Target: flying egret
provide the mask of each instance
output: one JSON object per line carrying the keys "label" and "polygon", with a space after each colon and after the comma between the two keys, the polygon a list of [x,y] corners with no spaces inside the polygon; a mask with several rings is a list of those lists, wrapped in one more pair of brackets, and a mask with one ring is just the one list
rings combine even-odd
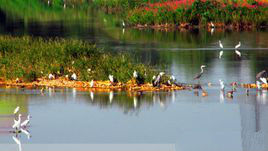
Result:
{"label": "flying egret", "polygon": [[21,143],[19,139],[13,136],[12,137],[15,142],[19,147],[19,151],[23,150],[21,148]]}
{"label": "flying egret", "polygon": [[21,123],[21,127],[27,127],[30,122],[30,115],[28,115],[26,120],[25,121]]}
{"label": "flying egret", "polygon": [[201,67],[201,72],[194,77],[194,80],[198,79],[198,81],[201,77],[204,71],[203,68],[207,67],[205,65],[201,65],[200,69]]}
{"label": "flying egret", "polygon": [[223,81],[222,81],[220,78],[219,83],[220,81],[221,91],[223,91],[225,90],[225,86]]}
{"label": "flying egret", "polygon": [[21,123],[21,116],[23,115],[19,114],[18,116],[18,120],[15,120],[14,118],[14,123],[12,127],[12,128],[16,128],[17,131],[20,127]]}
{"label": "flying egret", "polygon": [[160,84],[162,76],[166,73],[162,72],[160,72],[156,78],[155,79],[153,83],[154,88],[155,87],[158,86],[159,87],[161,83]]}
{"label": "flying egret", "polygon": [[31,136],[32,135],[28,132],[30,131],[25,130],[22,128],[19,130],[26,135],[28,139],[29,140]]}
{"label": "flying egret", "polygon": [[14,114],[17,114],[20,108],[21,107],[17,106],[14,111]]}

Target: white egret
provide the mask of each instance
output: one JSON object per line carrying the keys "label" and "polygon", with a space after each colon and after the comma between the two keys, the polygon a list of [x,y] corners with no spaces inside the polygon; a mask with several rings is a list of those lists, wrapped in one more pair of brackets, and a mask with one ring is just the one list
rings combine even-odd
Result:
{"label": "white egret", "polygon": [[215,28],[215,26],[211,20],[210,25],[211,23],[211,28]]}
{"label": "white egret", "polygon": [[239,44],[235,46],[235,49],[237,49],[241,46],[241,42],[239,40]]}
{"label": "white egret", "polygon": [[133,77],[135,78],[139,77],[138,76],[136,69],[133,73]]}
{"label": "white egret", "polygon": [[71,80],[77,80],[77,76],[74,72],[71,76]]}
{"label": "white egret", "polygon": [[110,75],[108,76],[111,83],[115,82],[114,81],[113,75]]}
{"label": "white egret", "polygon": [[235,46],[235,52],[240,58],[241,56],[241,52],[237,50],[241,45],[241,42],[239,40],[239,44]]}
{"label": "white egret", "polygon": [[153,86],[155,87],[156,86],[160,86],[161,82],[160,84],[162,76],[166,73],[163,72],[160,72],[153,82]]}
{"label": "white egret", "polygon": [[19,130],[26,135],[28,139],[29,140],[31,136],[32,135],[28,132],[30,131],[25,130],[22,128]]}
{"label": "white egret", "polygon": [[91,88],[94,87],[94,82],[95,81],[91,80],[90,85]]}
{"label": "white egret", "polygon": [[92,101],[94,101],[94,92],[92,91],[90,91],[90,96]]}
{"label": "white egret", "polygon": [[21,123],[21,116],[23,115],[19,114],[18,116],[18,120],[15,120],[14,118],[14,123],[12,127],[12,128],[16,128],[17,131],[20,127]]}
{"label": "white egret", "polygon": [[55,79],[55,76],[54,75],[50,73],[48,76],[49,81],[50,80]]}
{"label": "white egret", "polygon": [[27,127],[29,125],[30,121],[30,115],[28,115],[26,120],[25,121],[21,123],[21,127]]}
{"label": "white egret", "polygon": [[20,108],[21,107],[17,106],[14,111],[14,114],[17,114]]}
{"label": "white egret", "polygon": [[125,23],[126,22],[122,21],[122,27],[125,28]]}
{"label": "white egret", "polygon": [[12,137],[15,142],[19,147],[19,151],[23,150],[21,148],[21,143],[19,139],[13,136]]}
{"label": "white egret", "polygon": [[223,81],[222,81],[220,78],[219,83],[220,81],[221,91],[223,91],[225,90],[225,86]]}
{"label": "white egret", "polygon": [[139,85],[144,84],[144,79],[141,75],[140,77],[140,73],[139,75],[138,72],[135,70],[133,73],[133,78],[134,78],[136,83]]}
{"label": "white egret", "polygon": [[265,77],[261,77],[260,80],[265,84],[267,84],[267,79]]}

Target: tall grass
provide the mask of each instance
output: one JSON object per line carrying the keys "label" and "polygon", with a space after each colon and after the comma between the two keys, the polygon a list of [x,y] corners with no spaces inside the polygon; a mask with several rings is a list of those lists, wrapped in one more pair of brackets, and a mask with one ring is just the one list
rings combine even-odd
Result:
{"label": "tall grass", "polygon": [[[129,56],[125,54],[115,53],[117,54],[112,54],[89,43],[78,40],[54,39],[45,40],[41,38],[34,38],[26,36],[22,37],[0,36],[0,76],[9,79],[22,78],[27,81],[31,81],[35,80],[39,77],[44,77],[51,73],[55,74],[57,76],[63,76],[75,73],[78,75],[79,80],[107,80],[109,74],[113,74],[119,81],[125,82],[130,79],[131,79],[133,71],[136,70],[149,82],[154,72],[150,68],[142,64],[135,64]],[[88,69],[92,69],[89,73]]]}

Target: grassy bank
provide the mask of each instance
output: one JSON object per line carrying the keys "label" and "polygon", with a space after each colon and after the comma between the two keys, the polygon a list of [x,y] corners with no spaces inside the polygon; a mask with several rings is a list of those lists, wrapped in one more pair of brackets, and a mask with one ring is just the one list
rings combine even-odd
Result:
{"label": "grassy bank", "polygon": [[[211,20],[216,26],[223,27],[229,26],[235,28],[243,28],[262,27],[267,26],[268,16],[268,2],[259,0],[235,0],[231,1],[225,0],[156,0],[154,1],[144,0],[129,9],[123,10],[125,15],[125,19],[129,26],[150,27],[166,27],[179,26],[183,27],[194,26],[210,26]],[[114,1],[119,1],[113,5],[111,4],[106,4],[107,0],[97,0],[99,5],[107,7],[109,6],[113,8],[120,7],[120,0],[112,0]]]}
{"label": "grassy bank", "polygon": [[98,48],[93,44],[77,40],[55,39],[51,39],[45,40],[41,38],[23,37],[0,36],[0,77],[7,79],[13,79],[20,78],[26,81],[33,81],[40,77],[47,77],[51,73],[57,77],[69,75],[75,72],[78,76],[78,80],[84,81],[95,80],[108,80],[108,75],[111,74],[121,82],[125,82],[132,78],[133,71],[136,70],[145,78],[145,81],[149,82],[154,71],[145,65],[141,64],[135,64],[130,57],[124,54],[116,53],[112,54],[102,49]]}

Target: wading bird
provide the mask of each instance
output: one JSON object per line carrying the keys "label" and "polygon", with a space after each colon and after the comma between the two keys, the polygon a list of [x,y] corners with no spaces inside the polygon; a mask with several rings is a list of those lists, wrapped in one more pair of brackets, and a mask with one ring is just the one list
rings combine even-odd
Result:
{"label": "wading bird", "polygon": [[[204,71],[203,68],[207,67],[205,65],[201,65],[200,69],[201,67],[201,72],[194,77],[194,81],[195,80],[199,79],[198,80],[200,79]],[[199,81],[199,82],[200,82],[201,81]]]}
{"label": "wading bird", "polygon": [[160,87],[161,81],[162,76],[166,73],[163,72],[160,72],[153,82],[153,86],[155,87],[157,87],[155,86]]}
{"label": "wading bird", "polygon": [[221,91],[223,91],[225,90],[225,86],[223,81],[222,81],[220,78],[219,83],[220,81]]}
{"label": "wading bird", "polygon": [[32,116],[28,115],[26,120],[25,121],[21,123],[21,127],[27,127],[28,126],[30,122],[30,117]]}
{"label": "wading bird", "polygon": [[174,84],[176,85],[176,82],[175,84],[176,80],[175,76],[171,75],[173,76],[170,76],[170,78],[167,82],[168,87],[169,86],[173,86],[171,85]]}
{"label": "wading bird", "polygon": [[77,80],[77,75],[74,73],[72,74],[70,79],[73,80]]}
{"label": "wading bird", "polygon": [[21,121],[21,116],[23,115],[19,114],[18,116],[18,120],[15,120],[14,118],[14,123],[12,127],[12,128],[16,128],[14,129],[18,130],[20,129]]}
{"label": "wading bird", "polygon": [[239,40],[239,44],[235,46],[235,52],[240,58],[241,56],[241,52],[237,50],[241,45],[241,42]]}
{"label": "wading bird", "polygon": [[215,28],[215,26],[211,20],[210,25],[211,23],[211,28]]}
{"label": "wading bird", "polygon": [[109,75],[108,77],[110,82],[111,82],[111,83],[113,86],[116,82],[117,84],[117,80],[116,77],[115,79],[113,75]]}
{"label": "wading bird", "polygon": [[136,83],[139,85],[144,84],[144,78],[139,75],[141,74],[137,74],[139,73],[135,70],[133,73],[133,78],[134,78]]}
{"label": "wading bird", "polygon": [[28,139],[29,140],[31,136],[32,135],[28,132],[30,131],[25,130],[22,128],[19,130],[26,135]]}
{"label": "wading bird", "polygon": [[[220,60],[223,54],[223,50],[222,50],[221,50],[219,54],[219,58]],[[219,39],[219,44],[220,48],[223,49],[223,46],[220,40]]]}
{"label": "wading bird", "polygon": [[90,85],[91,88],[94,87],[94,82],[95,81],[91,80]]}
{"label": "wading bird", "polygon": [[17,114],[20,108],[21,107],[17,106],[14,111],[14,114]]}

